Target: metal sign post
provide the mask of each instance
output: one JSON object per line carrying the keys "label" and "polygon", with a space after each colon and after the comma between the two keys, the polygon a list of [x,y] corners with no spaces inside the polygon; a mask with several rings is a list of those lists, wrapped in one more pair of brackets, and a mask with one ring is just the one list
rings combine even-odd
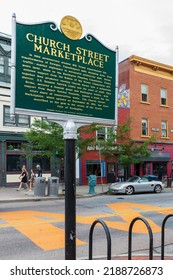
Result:
{"label": "metal sign post", "polygon": [[69,120],[65,123],[64,128],[65,151],[65,259],[68,260],[75,260],[76,258],[76,167],[75,169],[76,163],[76,157],[75,144],[77,137],[77,129],[74,122],[71,120]]}

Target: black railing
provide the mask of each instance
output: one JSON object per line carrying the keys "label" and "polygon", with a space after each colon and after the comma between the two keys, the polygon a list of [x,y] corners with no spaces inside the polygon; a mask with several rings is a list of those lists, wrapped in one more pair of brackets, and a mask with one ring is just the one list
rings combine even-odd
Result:
{"label": "black railing", "polygon": [[[134,224],[138,221],[142,221],[144,223],[148,230],[149,240],[149,260],[153,260],[153,233],[151,228],[148,222],[144,218],[140,217],[135,217],[131,222],[129,226],[128,235],[128,260],[131,260],[132,258],[132,232]],[[92,260],[93,258],[93,234],[96,224],[101,224],[106,234],[107,242],[107,260],[111,260],[111,237],[109,229],[104,221],[100,219],[96,219],[91,226],[89,234],[89,260]],[[164,219],[162,223],[161,230],[161,260],[164,260],[165,256],[164,257],[165,239],[165,225],[167,221],[170,217],[173,217],[173,214],[168,214]]]}
{"label": "black railing", "polygon": [[132,230],[133,226],[135,223],[135,222],[139,220],[143,222],[146,226],[148,230],[149,236],[149,259],[152,260],[153,258],[153,234],[151,228],[149,224],[145,219],[140,217],[138,217],[134,218],[131,222],[129,227],[128,238],[128,260],[131,260],[132,243]]}
{"label": "black railing", "polygon": [[103,220],[99,219],[95,220],[91,226],[89,234],[89,260],[92,260],[93,250],[93,232],[96,225],[97,224],[101,224],[104,229],[105,233],[106,233],[107,243],[107,260],[111,260],[111,236],[108,228],[106,224]]}
{"label": "black railing", "polygon": [[167,215],[164,219],[162,223],[161,232],[161,260],[164,260],[164,255],[165,241],[165,225],[167,220],[171,217],[173,217],[173,214],[168,214],[170,215]]}

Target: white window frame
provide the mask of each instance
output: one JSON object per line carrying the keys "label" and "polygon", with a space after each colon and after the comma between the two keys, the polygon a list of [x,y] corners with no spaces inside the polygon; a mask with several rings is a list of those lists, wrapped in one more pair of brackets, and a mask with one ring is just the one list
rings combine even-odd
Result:
{"label": "white window frame", "polygon": [[4,74],[5,72],[5,60],[3,56],[1,54],[0,57],[0,74]]}
{"label": "white window frame", "polygon": [[166,106],[167,104],[167,90],[162,88],[160,90],[160,103],[162,106]]}
{"label": "white window frame", "polygon": [[148,85],[144,84],[141,84],[141,98],[142,102],[148,102]]}
{"label": "white window frame", "polygon": [[12,76],[11,75],[11,59],[12,58],[8,57],[8,75]]}
{"label": "white window frame", "polygon": [[8,106],[4,105],[4,109],[3,118],[4,118],[3,123],[4,126],[8,126],[25,127],[29,127],[30,125],[30,116],[26,115],[20,115],[16,114],[14,119],[12,120],[10,117],[10,106]]}
{"label": "white window frame", "polygon": [[97,140],[104,141],[106,141],[109,137],[109,131],[112,130],[112,127],[107,127],[109,126],[105,127],[101,126],[99,127],[100,131],[98,130],[97,129],[96,136]]}
{"label": "white window frame", "polygon": [[161,121],[161,137],[168,137],[168,125],[167,121]]}
{"label": "white window frame", "polygon": [[142,136],[148,136],[149,134],[149,130],[148,125],[149,127],[148,123],[148,119],[144,118],[142,118],[141,124],[142,128],[141,126],[142,131],[140,132],[142,132]]}

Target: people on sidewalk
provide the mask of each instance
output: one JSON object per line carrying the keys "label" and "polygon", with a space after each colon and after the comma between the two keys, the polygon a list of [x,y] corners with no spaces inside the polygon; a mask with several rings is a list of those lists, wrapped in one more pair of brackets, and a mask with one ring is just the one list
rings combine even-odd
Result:
{"label": "people on sidewalk", "polygon": [[22,172],[19,177],[20,181],[21,179],[19,186],[20,187],[16,190],[19,191],[20,191],[22,187],[27,190],[28,188],[27,182],[28,180],[28,173],[26,169],[25,164],[22,168]]}
{"label": "people on sidewalk", "polygon": [[42,177],[42,170],[40,165],[38,165],[36,166],[37,170],[37,175],[38,177]]}
{"label": "people on sidewalk", "polygon": [[32,191],[34,182],[34,180],[36,176],[33,169],[31,169],[31,175],[29,181],[29,191]]}

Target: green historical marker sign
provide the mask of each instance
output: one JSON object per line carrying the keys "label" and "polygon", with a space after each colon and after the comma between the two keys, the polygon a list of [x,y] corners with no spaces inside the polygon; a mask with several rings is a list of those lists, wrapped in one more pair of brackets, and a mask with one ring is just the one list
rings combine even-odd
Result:
{"label": "green historical marker sign", "polygon": [[50,116],[55,119],[66,120],[71,118],[85,122],[100,122],[113,124],[115,120],[115,106],[116,62],[116,52],[107,48],[91,35],[87,35],[81,39],[78,39],[80,28],[76,25],[76,32],[69,30],[66,25],[65,20],[61,25],[63,33],[56,27],[55,23],[50,22],[30,25],[26,24],[16,23],[16,59],[15,90],[15,112],[20,113],[26,113],[31,115]]}

